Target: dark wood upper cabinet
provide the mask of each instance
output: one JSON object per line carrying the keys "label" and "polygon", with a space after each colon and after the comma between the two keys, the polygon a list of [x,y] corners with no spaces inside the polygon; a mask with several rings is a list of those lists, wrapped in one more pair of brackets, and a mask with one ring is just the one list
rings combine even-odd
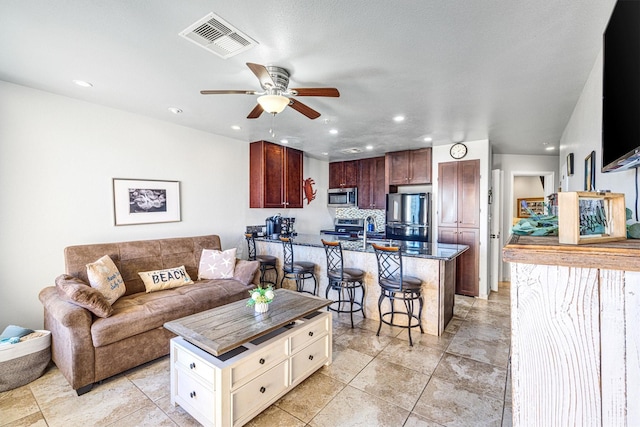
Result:
{"label": "dark wood upper cabinet", "polygon": [[386,185],[408,185],[431,184],[432,166],[431,167],[432,152],[432,148],[422,148],[422,149],[393,152],[386,154]]}
{"label": "dark wood upper cabinet", "polygon": [[362,209],[385,209],[386,201],[386,195],[384,182],[385,180],[385,156],[370,158],[360,160],[360,172],[358,180],[358,206]]}
{"label": "dark wood upper cabinet", "polygon": [[329,163],[329,188],[348,188],[357,187],[358,182],[359,164],[358,159],[353,161],[346,161]]}
{"label": "dark wood upper cabinet", "polygon": [[302,208],[303,152],[298,150],[282,146],[265,141],[258,141],[250,144],[250,208]]}

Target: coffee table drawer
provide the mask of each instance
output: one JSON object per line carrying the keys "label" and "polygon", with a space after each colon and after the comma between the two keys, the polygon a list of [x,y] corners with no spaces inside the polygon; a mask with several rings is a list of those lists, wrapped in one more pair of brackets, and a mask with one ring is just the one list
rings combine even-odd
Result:
{"label": "coffee table drawer", "polygon": [[329,357],[329,342],[330,336],[326,335],[324,337],[306,347],[298,352],[291,360],[291,383],[294,384],[300,379],[304,377],[309,373],[316,370],[317,368],[326,363]]}
{"label": "coffee table drawer", "polygon": [[180,405],[191,407],[196,413],[198,419],[203,417],[208,421],[213,424],[214,420],[215,400],[214,392],[194,378],[190,373],[186,372],[181,368],[175,370],[176,380],[176,392]]}
{"label": "coffee table drawer", "polygon": [[208,384],[211,384],[211,388],[214,389],[215,379],[215,370],[213,366],[202,359],[182,347],[176,346],[176,355],[175,359],[176,363],[185,370],[200,378]]}
{"label": "coffee table drawer", "polygon": [[254,414],[254,412],[261,410],[262,406],[273,400],[275,397],[286,389],[288,385],[288,377],[287,373],[289,364],[288,360],[279,364],[248,383],[240,388],[232,394],[233,420],[233,424],[245,417]]}
{"label": "coffee table drawer", "polygon": [[235,388],[250,378],[254,378],[271,368],[282,361],[287,357],[287,338],[281,340],[276,344],[269,346],[266,350],[255,354],[233,367],[231,373],[231,387]]}
{"label": "coffee table drawer", "polygon": [[331,319],[331,316],[324,316],[321,321],[310,322],[312,323],[303,327],[296,334],[291,337],[291,350],[293,354],[299,349],[311,342],[317,339],[324,334],[328,333]]}

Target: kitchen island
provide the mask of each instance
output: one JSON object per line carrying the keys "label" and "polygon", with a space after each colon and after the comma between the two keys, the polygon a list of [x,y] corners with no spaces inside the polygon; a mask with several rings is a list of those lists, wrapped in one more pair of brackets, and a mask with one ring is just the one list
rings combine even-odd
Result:
{"label": "kitchen island", "polygon": [[[361,268],[365,273],[365,313],[367,318],[379,320],[378,301],[380,294],[377,278],[377,263],[374,250],[370,243],[402,247],[404,274],[417,277],[422,280],[422,291],[424,302],[422,321],[425,333],[440,336],[453,316],[456,258],[469,248],[465,245],[437,243],[407,242],[392,240],[369,240],[365,245],[362,239],[341,238],[343,236],[303,234],[293,237],[295,260],[312,262],[317,265],[316,274],[319,285],[319,296],[324,297],[328,283],[326,272],[326,258],[321,239],[328,241],[338,241],[342,243],[344,262],[345,267]],[[272,255],[278,258],[278,270],[281,277],[283,250],[281,241],[265,238],[256,238],[257,253],[265,255]],[[285,280],[283,287],[295,290],[295,282]],[[406,321],[406,316],[398,316],[398,321]],[[387,310],[383,304],[383,311]]]}

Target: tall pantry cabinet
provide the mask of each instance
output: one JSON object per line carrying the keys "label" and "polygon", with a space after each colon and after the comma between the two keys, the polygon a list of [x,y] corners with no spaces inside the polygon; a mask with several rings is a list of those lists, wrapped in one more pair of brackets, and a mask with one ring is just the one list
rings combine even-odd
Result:
{"label": "tall pantry cabinet", "polygon": [[438,212],[438,242],[445,243],[463,244],[469,246],[469,250],[457,258],[456,273],[456,293],[471,296],[479,296],[479,254],[480,232],[480,160],[470,160],[465,161],[438,163],[438,199],[439,203]]}

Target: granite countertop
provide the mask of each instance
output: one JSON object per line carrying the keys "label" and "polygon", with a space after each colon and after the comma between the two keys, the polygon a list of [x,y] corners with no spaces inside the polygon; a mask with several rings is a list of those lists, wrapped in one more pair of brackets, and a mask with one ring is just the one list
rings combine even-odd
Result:
{"label": "granite countertop", "polygon": [[[348,251],[374,253],[374,250],[370,243],[374,243],[386,246],[397,246],[401,247],[403,256],[450,261],[466,251],[469,247],[465,245],[461,245],[435,242],[415,242],[385,239],[368,239],[368,243],[364,249],[362,239],[356,240],[340,236],[321,234],[300,234],[292,238],[294,244],[296,245],[323,248],[321,240],[330,241],[340,241],[342,245],[343,250]],[[260,237],[256,237],[255,240],[260,241],[276,243],[280,243],[280,241],[275,239]]]}

